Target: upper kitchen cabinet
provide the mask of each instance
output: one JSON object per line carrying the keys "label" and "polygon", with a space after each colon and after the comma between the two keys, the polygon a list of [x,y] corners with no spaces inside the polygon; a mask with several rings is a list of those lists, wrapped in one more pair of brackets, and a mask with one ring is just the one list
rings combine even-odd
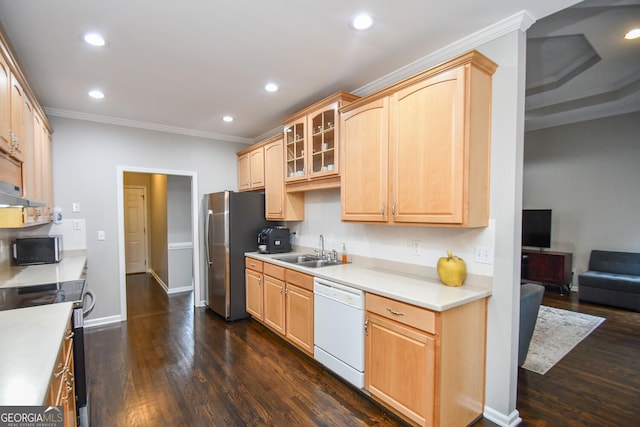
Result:
{"label": "upper kitchen cabinet", "polygon": [[51,128],[43,111],[36,99],[8,46],[2,33],[0,33],[0,181],[7,182],[21,189],[24,198],[46,203],[47,207],[31,208],[12,207],[0,209],[0,228],[15,228],[41,224],[50,222],[52,216],[53,198]]}
{"label": "upper kitchen cabinet", "polygon": [[238,189],[241,191],[247,191],[260,190],[264,189],[265,184],[264,153],[264,144],[258,144],[237,153],[238,159]]}
{"label": "upper kitchen cabinet", "polygon": [[388,174],[388,156],[389,136],[388,132],[389,102],[387,96],[364,103],[341,114],[341,134],[340,139],[345,142],[342,146],[342,155],[343,163],[341,193],[342,220],[373,222],[387,222]]}
{"label": "upper kitchen cabinet", "polygon": [[461,227],[480,227],[488,225],[489,207],[491,90],[491,77],[497,65],[476,51],[472,51],[350,104],[341,109],[341,122],[344,147],[342,154],[342,219],[346,221],[371,222],[412,225],[416,224]]}
{"label": "upper kitchen cabinet", "polygon": [[24,115],[25,103],[25,95],[22,86],[16,77],[12,73],[11,80],[11,125],[12,151],[10,154],[19,161],[24,161],[24,152],[26,144],[25,138],[26,138]]}
{"label": "upper kitchen cabinet", "polygon": [[12,74],[8,64],[3,55],[0,52],[0,151],[7,153],[10,151],[12,145],[11,136],[11,115],[10,111],[11,101],[11,76]]}
{"label": "upper kitchen cabinet", "polygon": [[274,221],[299,221],[304,219],[304,192],[287,193],[285,190],[284,173],[283,135],[281,134],[265,141],[264,150],[265,184],[265,205],[266,219]]}
{"label": "upper kitchen cabinet", "polygon": [[295,114],[284,121],[284,131],[285,177],[286,187],[288,192],[340,187],[339,136],[339,108],[359,98],[346,92],[338,92]]}

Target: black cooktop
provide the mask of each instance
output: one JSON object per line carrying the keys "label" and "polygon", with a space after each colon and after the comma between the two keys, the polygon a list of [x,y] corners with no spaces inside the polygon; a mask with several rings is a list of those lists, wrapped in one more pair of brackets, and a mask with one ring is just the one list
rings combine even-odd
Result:
{"label": "black cooktop", "polygon": [[85,287],[85,280],[73,280],[46,284],[15,287],[8,287],[0,288],[0,311],[5,310],[66,302],[73,302],[75,307],[81,306],[84,295]]}

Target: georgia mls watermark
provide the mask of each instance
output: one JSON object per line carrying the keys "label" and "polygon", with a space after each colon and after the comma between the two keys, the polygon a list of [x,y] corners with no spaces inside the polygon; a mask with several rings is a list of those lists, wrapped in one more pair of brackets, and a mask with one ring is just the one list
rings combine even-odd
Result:
{"label": "georgia mls watermark", "polygon": [[0,427],[64,427],[64,414],[62,406],[0,406]]}

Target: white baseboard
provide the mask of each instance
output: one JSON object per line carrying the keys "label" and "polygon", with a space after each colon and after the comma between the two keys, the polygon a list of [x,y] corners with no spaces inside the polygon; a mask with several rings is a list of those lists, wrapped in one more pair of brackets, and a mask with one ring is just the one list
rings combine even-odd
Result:
{"label": "white baseboard", "polygon": [[113,316],[109,316],[95,319],[89,319],[84,322],[84,328],[91,328],[110,324],[122,322],[123,320],[122,315],[117,315]]}
{"label": "white baseboard", "polygon": [[185,292],[189,292],[193,290],[193,287],[191,286],[182,286],[184,287],[172,288],[168,288],[170,289],[166,290],[167,294],[173,294]]}
{"label": "white baseboard", "polygon": [[192,291],[193,289],[193,285],[189,286],[189,285],[181,287],[175,288],[169,288],[163,280],[157,275],[153,269],[149,269],[149,274],[151,274],[157,282],[163,289],[167,295],[178,293]]}
{"label": "white baseboard", "polygon": [[512,412],[512,413],[507,415],[495,410],[491,407],[485,406],[483,416],[487,419],[501,426],[506,427],[514,427],[520,424],[522,420],[517,409]]}
{"label": "white baseboard", "polygon": [[168,293],[168,287],[160,277],[153,269],[149,269],[149,274],[151,274],[160,286],[164,289],[165,293]]}

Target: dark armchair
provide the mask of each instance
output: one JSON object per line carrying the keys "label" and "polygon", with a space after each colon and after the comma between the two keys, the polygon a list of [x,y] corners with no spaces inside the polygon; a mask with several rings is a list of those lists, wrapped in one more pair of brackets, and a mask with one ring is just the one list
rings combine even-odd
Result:
{"label": "dark armchair", "polygon": [[545,288],[541,285],[529,283],[521,285],[520,291],[520,315],[519,338],[518,366],[522,366],[526,358],[538,315],[539,308],[541,304]]}

